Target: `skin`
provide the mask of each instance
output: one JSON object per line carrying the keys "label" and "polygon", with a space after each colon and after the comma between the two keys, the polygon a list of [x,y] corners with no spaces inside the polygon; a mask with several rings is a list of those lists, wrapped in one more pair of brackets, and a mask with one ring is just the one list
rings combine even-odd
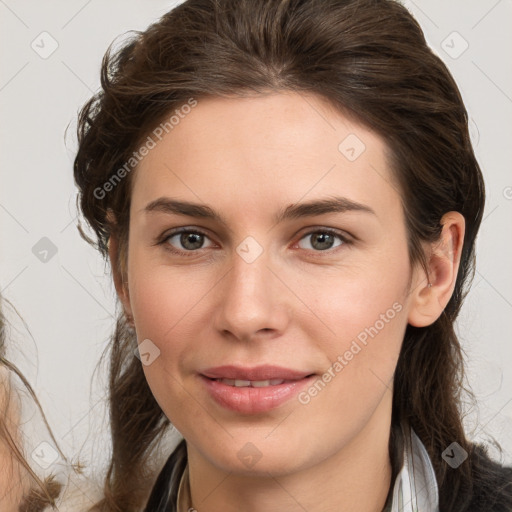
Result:
{"label": "skin", "polygon": [[[405,223],[399,193],[386,159],[386,146],[381,137],[332,108],[317,96],[287,92],[244,98],[211,98],[203,100],[151,150],[134,171],[126,269],[116,267],[119,241],[112,236],[109,247],[116,288],[127,315],[132,317],[139,342],[149,338],[161,353],[144,371],[151,390],[166,415],[187,440],[192,503],[199,512],[236,511],[382,511],[391,482],[391,470],[388,452],[391,416],[393,377],[406,325],[427,326],[438,318],[453,292],[464,233],[464,219],[459,213],[449,212],[442,218],[443,230],[439,243],[426,246],[430,275],[409,263]],[[374,325],[395,303],[401,308],[307,405],[294,398],[270,412],[245,416],[220,407],[210,398],[197,372],[207,367],[229,364],[248,366],[273,364],[323,375],[364,329]],[[375,213],[360,211],[334,212],[275,223],[272,217],[291,204],[331,197],[335,194],[370,207]],[[206,204],[220,212],[227,225],[212,220],[144,210],[147,204],[163,196]],[[183,226],[206,233],[189,252],[169,230]],[[352,162],[337,147],[351,133],[365,144],[365,151]],[[248,235],[254,238],[264,251],[249,264],[235,250]],[[347,241],[334,237],[326,250],[313,236],[327,227],[338,231]],[[237,455],[250,442],[262,456],[249,468]],[[166,246],[177,250],[189,256],[170,253]]]}

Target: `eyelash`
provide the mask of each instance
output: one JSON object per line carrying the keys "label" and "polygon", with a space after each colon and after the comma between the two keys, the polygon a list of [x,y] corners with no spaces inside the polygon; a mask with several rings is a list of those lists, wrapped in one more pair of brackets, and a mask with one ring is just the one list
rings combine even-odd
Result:
{"label": "eyelash", "polygon": [[[195,256],[195,253],[199,252],[201,249],[186,251],[179,250],[167,243],[170,238],[183,233],[196,234],[209,238],[207,234],[199,230],[185,228],[181,228],[165,235],[156,245],[163,245],[165,249],[174,254],[187,257],[191,257]],[[348,237],[333,229],[329,228],[322,228],[310,231],[302,235],[299,241],[313,234],[328,234],[337,237],[341,240],[342,244],[332,249],[327,249],[323,251],[317,250],[319,251],[312,250],[313,253],[325,253],[332,254],[344,246],[351,245],[352,241]],[[309,251],[307,248],[303,250]]]}

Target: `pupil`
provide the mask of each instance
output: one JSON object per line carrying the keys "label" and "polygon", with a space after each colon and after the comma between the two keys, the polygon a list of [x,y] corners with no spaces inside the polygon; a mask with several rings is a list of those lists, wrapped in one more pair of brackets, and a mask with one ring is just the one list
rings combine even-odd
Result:
{"label": "pupil", "polygon": [[[202,240],[201,239],[202,235],[193,233],[186,233],[181,235],[181,242],[184,247],[190,250],[200,248]],[[191,241],[192,245],[192,247],[189,246],[189,241]],[[195,242],[194,240],[195,237]]]}
{"label": "pupil", "polygon": [[[333,240],[332,239],[332,235],[331,235],[327,233],[322,233],[320,234],[315,234],[313,235],[315,242],[321,241],[320,242],[320,247],[316,247],[321,250],[330,248],[332,245]],[[325,241],[327,238],[327,242]]]}

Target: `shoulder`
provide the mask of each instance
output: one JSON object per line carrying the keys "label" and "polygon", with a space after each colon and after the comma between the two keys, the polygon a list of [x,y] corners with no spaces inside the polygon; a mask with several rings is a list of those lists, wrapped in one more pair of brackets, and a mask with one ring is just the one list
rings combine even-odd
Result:
{"label": "shoulder", "polygon": [[505,466],[490,458],[488,454],[487,448],[482,445],[474,444],[472,456],[471,454],[473,491],[467,512],[479,512],[483,510],[487,512],[512,512],[512,466]]}

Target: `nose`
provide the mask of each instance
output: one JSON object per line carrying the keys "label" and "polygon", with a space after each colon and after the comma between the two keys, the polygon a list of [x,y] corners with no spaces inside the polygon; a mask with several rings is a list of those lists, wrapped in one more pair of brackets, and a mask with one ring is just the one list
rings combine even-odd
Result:
{"label": "nose", "polygon": [[287,288],[279,274],[279,269],[272,262],[267,252],[263,251],[255,260],[245,259],[238,253],[234,252],[231,261],[231,268],[225,276],[216,293],[214,320],[215,328],[225,337],[229,337],[242,341],[249,341],[261,337],[277,337],[285,331],[288,324],[290,307],[288,303],[291,293]]}

